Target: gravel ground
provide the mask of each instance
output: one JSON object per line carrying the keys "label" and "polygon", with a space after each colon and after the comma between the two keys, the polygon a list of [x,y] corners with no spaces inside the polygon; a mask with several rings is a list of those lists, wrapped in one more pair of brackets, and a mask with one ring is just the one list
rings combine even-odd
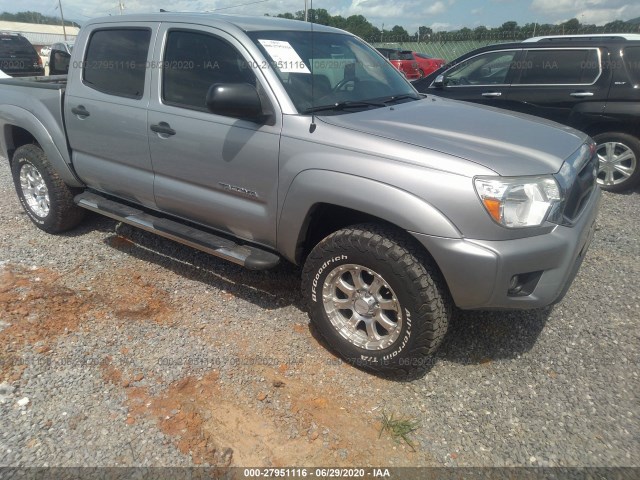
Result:
{"label": "gravel ground", "polygon": [[[271,272],[251,272],[135,229],[120,226],[108,219],[90,215],[81,227],[65,235],[50,236],[33,227],[15,197],[6,160],[0,159],[0,376],[0,466],[186,466],[195,464],[253,466],[330,465],[519,466],[640,466],[639,354],[640,192],[605,196],[595,240],[578,276],[564,301],[551,310],[513,313],[462,313],[455,319],[428,375],[411,383],[397,383],[368,375],[340,362],[318,342],[300,305],[298,271],[286,264]],[[414,448],[379,433],[381,413],[418,422],[418,429],[410,435]]]}

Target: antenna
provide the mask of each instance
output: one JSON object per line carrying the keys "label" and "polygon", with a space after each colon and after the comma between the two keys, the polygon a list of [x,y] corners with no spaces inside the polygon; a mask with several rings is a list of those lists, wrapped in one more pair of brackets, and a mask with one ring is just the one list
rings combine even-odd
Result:
{"label": "antenna", "polygon": [[64,40],[67,41],[67,36],[66,29],[62,7],[61,0],[58,1],[61,15],[62,25],[64,37]]}
{"label": "antenna", "polygon": [[[311,95],[312,109],[314,106],[314,71],[314,32],[313,27],[314,23],[312,17],[310,26],[311,30],[311,56],[310,60],[311,80]],[[315,116],[315,112],[312,110],[312,116],[311,123],[309,128],[309,132],[312,133],[316,130]],[[314,16],[313,4],[313,0],[310,0],[311,6],[312,15]]]}

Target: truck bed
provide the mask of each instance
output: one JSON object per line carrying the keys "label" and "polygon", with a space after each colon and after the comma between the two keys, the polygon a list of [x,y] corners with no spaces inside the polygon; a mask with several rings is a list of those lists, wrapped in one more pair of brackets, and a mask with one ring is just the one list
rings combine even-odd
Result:
{"label": "truck bed", "polygon": [[9,78],[0,78],[0,85],[12,85],[32,88],[64,90],[67,82],[67,75],[59,75],[55,76],[41,76],[31,77]]}
{"label": "truck bed", "polygon": [[[0,79],[0,131],[5,131],[5,126],[19,127],[32,135],[59,171],[69,173],[64,177],[68,183],[73,184],[78,182],[73,176],[68,167],[71,161],[64,125],[63,108],[67,79],[67,75],[55,76],[9,78]],[[14,132],[10,131],[5,142],[0,141],[0,155],[10,158],[11,152],[14,148],[11,139]]]}

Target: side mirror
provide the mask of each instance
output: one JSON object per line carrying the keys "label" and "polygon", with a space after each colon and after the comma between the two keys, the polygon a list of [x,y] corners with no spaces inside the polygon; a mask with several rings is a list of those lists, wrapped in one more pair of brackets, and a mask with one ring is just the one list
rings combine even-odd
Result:
{"label": "side mirror", "polygon": [[206,107],[213,113],[220,115],[254,121],[261,121],[265,117],[261,101],[258,93],[255,87],[247,83],[231,83],[225,84],[221,83],[212,85],[208,91],[206,98]]}
{"label": "side mirror", "polygon": [[433,80],[432,86],[438,88],[443,88],[444,86],[444,75],[440,74],[442,75],[438,75],[434,81]]}
{"label": "side mirror", "polygon": [[49,75],[64,75],[68,74],[69,67],[71,55],[66,52],[57,50],[52,50],[50,55],[49,68]]}

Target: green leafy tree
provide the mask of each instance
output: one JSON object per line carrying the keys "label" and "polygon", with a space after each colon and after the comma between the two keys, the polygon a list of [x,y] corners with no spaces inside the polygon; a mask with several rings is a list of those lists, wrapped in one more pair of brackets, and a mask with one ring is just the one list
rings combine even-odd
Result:
{"label": "green leafy tree", "polygon": [[380,31],[369,22],[364,16],[360,15],[352,15],[346,19],[345,26],[344,28],[348,31],[362,38],[369,40],[375,38],[379,35]]}
{"label": "green leafy tree", "polygon": [[331,25],[331,16],[326,9],[311,9],[308,14],[309,20],[317,24],[325,25],[327,26]]}
{"label": "green leafy tree", "polygon": [[479,26],[474,29],[473,34],[474,39],[479,40],[481,40],[489,37],[489,28],[488,30],[486,26]]}
{"label": "green leafy tree", "polygon": [[416,36],[417,36],[419,41],[425,41],[429,39],[433,33],[433,32],[432,28],[425,26],[420,26],[417,31]]}
{"label": "green leafy tree", "polygon": [[604,25],[604,31],[608,33],[625,33],[630,30],[629,26],[626,22],[619,20],[615,20]]}
{"label": "green leafy tree", "polygon": [[390,30],[389,34],[396,39],[406,39],[410,36],[409,35],[406,29],[401,26],[397,25],[396,25]]}
{"label": "green leafy tree", "polygon": [[575,18],[574,18],[562,23],[561,25],[566,33],[574,33],[580,30],[581,29],[581,25],[579,20]]}
{"label": "green leafy tree", "polygon": [[346,24],[347,22],[345,18],[340,15],[335,15],[337,16],[331,16],[329,25],[333,27],[342,29],[346,29]]}
{"label": "green leafy tree", "polygon": [[513,32],[518,29],[518,25],[516,21],[509,21],[504,23],[503,23],[501,27],[499,28],[504,32]]}

